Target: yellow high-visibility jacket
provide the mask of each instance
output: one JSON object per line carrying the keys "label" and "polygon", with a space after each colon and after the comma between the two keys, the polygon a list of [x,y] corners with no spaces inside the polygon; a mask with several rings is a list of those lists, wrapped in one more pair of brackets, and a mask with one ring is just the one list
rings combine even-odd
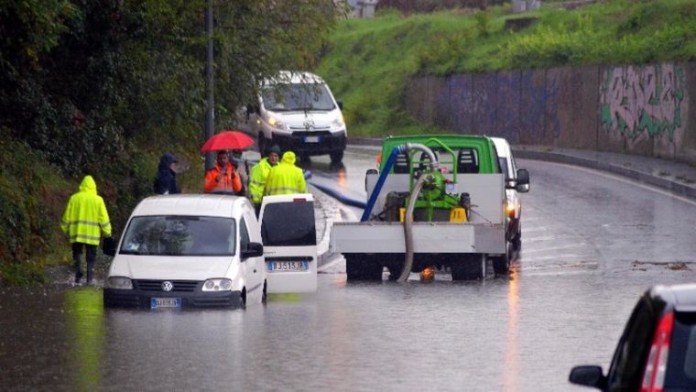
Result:
{"label": "yellow high-visibility jacket", "polygon": [[280,162],[270,170],[265,186],[264,195],[294,194],[295,193],[306,193],[307,190],[304,175],[301,169],[295,165],[295,154],[291,151],[286,151],[283,156]]}
{"label": "yellow high-visibility jacket", "polygon": [[71,243],[77,242],[92,245],[99,245],[102,233],[104,237],[110,237],[112,232],[109,216],[102,197],[97,194],[97,186],[92,176],[86,175],[79,186],[79,191],[73,194],[69,200],[62,218],[61,227],[62,231],[68,235]]}
{"label": "yellow high-visibility jacket", "polygon": [[249,180],[249,191],[251,200],[253,204],[261,204],[265,186],[267,179],[272,167],[267,158],[263,158],[252,168]]}

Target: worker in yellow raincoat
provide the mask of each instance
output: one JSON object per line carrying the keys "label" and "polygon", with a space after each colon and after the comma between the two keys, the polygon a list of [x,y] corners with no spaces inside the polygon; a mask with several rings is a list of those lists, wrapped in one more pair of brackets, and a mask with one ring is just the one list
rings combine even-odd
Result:
{"label": "worker in yellow raincoat", "polygon": [[304,175],[301,169],[295,165],[296,157],[294,152],[290,151],[286,151],[283,155],[280,163],[272,168],[269,173],[265,186],[264,195],[278,195],[283,194],[306,193],[307,189]]}
{"label": "worker in yellow raincoat", "polygon": [[94,267],[96,256],[96,251],[102,237],[111,237],[112,230],[108,213],[103,198],[97,194],[97,187],[96,183],[91,175],[85,175],[79,187],[79,191],[71,195],[62,218],[61,229],[67,235],[72,246],[72,254],[75,271],[75,283],[79,284],[83,275],[80,261],[83,247],[86,253],[87,284],[92,284],[94,276]]}

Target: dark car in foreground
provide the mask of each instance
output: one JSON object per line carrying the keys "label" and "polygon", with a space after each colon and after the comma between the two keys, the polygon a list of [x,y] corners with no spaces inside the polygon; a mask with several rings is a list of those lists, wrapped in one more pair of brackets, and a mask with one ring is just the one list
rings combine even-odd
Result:
{"label": "dark car in foreground", "polygon": [[572,369],[568,379],[572,383],[592,387],[606,391],[675,392],[696,391],[696,284],[682,284],[669,286],[657,285],[646,291],[637,302],[617,345],[607,374],[603,375],[602,367],[594,365],[577,366]]}

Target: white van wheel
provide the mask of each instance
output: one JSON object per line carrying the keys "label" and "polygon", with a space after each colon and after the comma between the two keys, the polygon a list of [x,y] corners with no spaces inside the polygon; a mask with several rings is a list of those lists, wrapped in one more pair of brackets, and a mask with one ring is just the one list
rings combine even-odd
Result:
{"label": "white van wheel", "polygon": [[344,155],[344,151],[342,150],[338,151],[334,151],[330,153],[330,155],[331,163],[336,164],[341,163]]}
{"label": "white van wheel", "polygon": [[267,302],[267,283],[268,282],[264,281],[263,290],[262,292],[261,303],[265,305]]}
{"label": "white van wheel", "polygon": [[245,309],[246,307],[246,289],[244,288],[239,298],[238,307],[241,309]]}

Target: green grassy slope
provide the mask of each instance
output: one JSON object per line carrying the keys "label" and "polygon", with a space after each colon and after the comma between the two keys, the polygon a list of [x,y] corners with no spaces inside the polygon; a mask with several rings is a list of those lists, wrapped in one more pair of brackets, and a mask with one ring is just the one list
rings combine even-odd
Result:
{"label": "green grassy slope", "polygon": [[[459,73],[596,64],[643,64],[666,61],[686,61],[696,59],[696,0],[649,1],[613,0],[593,4],[572,10],[566,10],[551,2],[545,2],[539,11],[513,15],[510,5],[491,8],[484,12],[476,10],[457,10],[404,17],[394,11],[382,13],[371,19],[352,19],[342,22],[329,38],[330,43],[317,70],[330,84],[336,96],[344,101],[344,112],[351,136],[365,137],[433,131],[416,123],[401,107],[401,94],[410,77],[417,74],[446,75]],[[506,28],[517,19],[526,19],[528,27],[521,29]]]}

